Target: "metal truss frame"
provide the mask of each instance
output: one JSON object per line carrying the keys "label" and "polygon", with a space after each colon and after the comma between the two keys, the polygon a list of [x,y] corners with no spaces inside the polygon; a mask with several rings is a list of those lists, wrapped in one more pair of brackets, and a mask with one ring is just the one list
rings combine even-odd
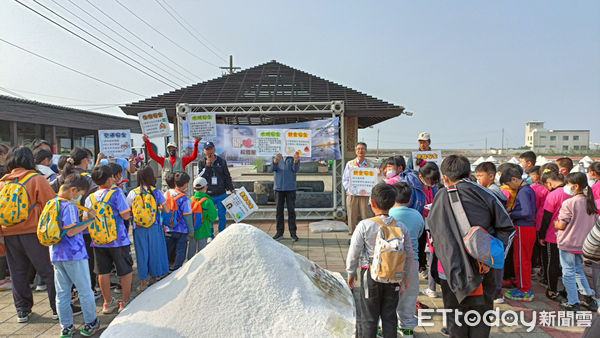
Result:
{"label": "metal truss frame", "polygon": [[[256,103],[235,103],[199,104],[177,103],[176,108],[176,127],[175,134],[177,143],[181,150],[183,141],[182,128],[182,122],[189,112],[210,112],[223,117],[235,117],[237,122],[238,117],[248,118],[248,123],[260,125],[264,117],[278,116],[285,115],[316,119],[320,117],[339,117],[340,148],[342,153],[342,160],[333,160],[332,176],[333,206],[324,208],[296,208],[297,219],[306,219],[304,220],[343,218],[346,214],[346,206],[345,193],[342,183],[342,177],[344,168],[343,149],[345,143],[344,120],[344,101],[332,101],[328,102]],[[246,219],[264,220],[262,219],[274,220],[276,215],[276,208],[261,208]],[[186,170],[191,171],[194,166],[188,166]],[[258,118],[258,121],[251,121],[252,118]],[[190,176],[194,178],[194,173],[189,172]]]}

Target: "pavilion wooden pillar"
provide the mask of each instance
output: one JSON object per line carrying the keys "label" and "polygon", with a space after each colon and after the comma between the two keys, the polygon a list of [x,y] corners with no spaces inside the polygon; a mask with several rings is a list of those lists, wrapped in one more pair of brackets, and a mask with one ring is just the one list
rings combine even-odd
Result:
{"label": "pavilion wooden pillar", "polygon": [[358,116],[344,116],[344,122],[345,142],[342,151],[345,162],[355,157],[355,146],[358,140]]}

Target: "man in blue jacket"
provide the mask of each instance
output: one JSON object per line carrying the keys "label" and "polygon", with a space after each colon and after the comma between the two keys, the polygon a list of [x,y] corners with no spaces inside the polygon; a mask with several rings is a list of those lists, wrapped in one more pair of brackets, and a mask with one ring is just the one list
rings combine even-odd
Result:
{"label": "man in blue jacket", "polygon": [[522,178],[521,171],[516,168],[510,167],[502,172],[499,183],[508,185],[512,190],[518,190],[513,207],[509,212],[510,216],[513,221],[515,227],[516,233],[513,243],[514,243],[513,254],[515,277],[518,284],[517,288],[505,291],[505,297],[513,300],[528,301],[532,301],[534,297],[531,287],[531,260],[533,248],[536,240],[536,228],[535,224],[536,206],[536,198],[533,190]]}
{"label": "man in blue jacket", "polygon": [[295,208],[296,192],[297,188],[296,183],[296,174],[299,169],[299,154],[295,153],[293,157],[289,157],[283,158],[280,153],[273,158],[274,186],[276,205],[276,219],[277,223],[276,227],[277,231],[273,239],[279,240],[283,237],[284,229],[284,202],[287,206],[288,212],[288,226],[291,237],[294,242],[299,241],[296,232],[296,219]]}

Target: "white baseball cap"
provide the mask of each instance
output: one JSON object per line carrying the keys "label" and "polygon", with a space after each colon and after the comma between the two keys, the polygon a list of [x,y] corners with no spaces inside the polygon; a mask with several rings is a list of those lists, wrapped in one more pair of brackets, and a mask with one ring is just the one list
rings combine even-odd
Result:
{"label": "white baseball cap", "polygon": [[167,144],[167,148],[171,147],[178,148],[176,144],[172,142],[170,142]]}
{"label": "white baseball cap", "polygon": [[193,184],[193,186],[195,189],[199,189],[204,187],[208,184],[206,179],[204,177],[198,176],[200,177],[195,178]]}
{"label": "white baseball cap", "polygon": [[421,132],[418,136],[418,141],[430,141],[430,134],[427,132]]}

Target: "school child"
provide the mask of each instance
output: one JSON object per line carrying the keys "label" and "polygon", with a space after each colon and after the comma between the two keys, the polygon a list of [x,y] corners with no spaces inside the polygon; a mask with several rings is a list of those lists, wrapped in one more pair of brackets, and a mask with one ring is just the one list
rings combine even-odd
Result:
{"label": "school child", "polygon": [[507,202],[507,198],[504,194],[501,189],[494,181],[495,176],[496,172],[496,166],[491,162],[482,162],[476,166],[475,171],[476,176],[478,184],[479,184],[485,187],[497,197],[504,206]]}
{"label": "school child", "polygon": [[194,221],[194,236],[188,240],[188,248],[187,259],[190,260],[197,252],[202,250],[207,244],[207,240],[211,235],[212,222],[216,220],[218,213],[217,209],[214,204],[211,197],[207,194],[208,184],[205,178],[199,176],[193,181],[194,193],[191,203]]}
{"label": "school child", "polygon": [[547,283],[547,289],[545,294],[548,299],[556,301],[560,303],[566,300],[561,294],[558,289],[558,282],[561,271],[559,253],[557,244],[556,232],[553,225],[558,215],[562,202],[571,196],[566,194],[563,188],[564,184],[563,177],[559,172],[558,165],[552,164],[543,166],[541,179],[543,183],[549,191],[544,203],[544,211],[538,236],[540,245],[546,248],[547,255],[541,258],[545,258],[542,262],[544,266],[544,278]]}
{"label": "school child", "polygon": [[44,148],[37,148],[33,153],[36,166],[36,170],[40,172],[49,182],[53,181],[57,177],[56,173],[49,167],[52,163],[52,159],[53,155],[52,152]]}
{"label": "school child", "polygon": [[600,162],[594,162],[587,168],[588,174],[588,185],[590,186],[593,193],[594,199],[596,200],[600,199]]}
{"label": "school child", "polygon": [[585,174],[578,172],[567,174],[565,181],[564,192],[572,197],[563,202],[554,226],[557,230],[557,242],[562,270],[562,280],[567,292],[567,301],[562,303],[561,307],[566,310],[578,311],[580,304],[577,285],[583,294],[583,305],[593,312],[597,311],[598,307],[596,301],[593,297],[594,292],[590,287],[586,276],[582,268],[583,260],[582,250],[584,241],[590,231],[593,227],[598,217],[598,206],[600,202],[596,203],[587,182],[587,178]]}
{"label": "school child", "polygon": [[407,182],[413,190],[409,207],[415,209],[421,213],[423,213],[426,198],[423,189],[423,185],[419,179],[416,171],[410,169],[406,169],[406,163],[404,157],[400,156],[390,157],[382,163],[384,182],[390,185],[399,182]]}
{"label": "school child", "polygon": [[505,297],[513,300],[532,301],[534,297],[531,287],[531,259],[534,243],[536,239],[535,217],[536,213],[536,202],[534,190],[522,179],[522,172],[513,167],[508,167],[502,174],[500,178],[500,182],[509,186],[512,190],[516,190],[517,193],[513,207],[509,213],[515,227],[516,233],[513,242],[514,247],[513,252],[513,258],[517,288],[505,291]]}
{"label": "school child", "polygon": [[[496,170],[496,166],[491,162],[482,162],[476,166],[475,173],[478,184],[486,188],[500,201],[503,206],[507,203],[507,198],[498,185],[494,181]],[[504,299],[502,291],[502,282],[504,274],[504,269],[494,269],[494,274],[496,281],[496,288],[494,296],[494,303],[498,304],[500,303],[504,303]]]}
{"label": "school child", "polygon": [[571,159],[567,157],[561,157],[563,158],[559,158],[555,161],[559,168],[559,173],[564,177],[565,177],[570,173],[574,166],[572,159]]}
{"label": "school child", "polygon": [[[431,267],[433,256],[433,247],[430,242],[428,227],[425,224],[425,230],[419,238],[418,248],[419,262],[420,266],[425,265],[427,266],[427,270],[428,287],[420,291],[429,297],[433,298],[437,298],[436,288],[436,284],[431,274]],[[423,186],[426,199],[425,204],[430,206],[433,202],[434,197],[438,190],[438,185],[441,179],[441,176],[438,165],[430,161],[419,167],[419,178]],[[429,208],[425,206],[423,213],[423,217],[426,218],[429,212]],[[422,262],[426,259],[426,263]]]}
{"label": "school child", "polygon": [[168,211],[165,198],[161,191],[155,188],[156,180],[154,173],[151,167],[147,166],[138,170],[137,179],[138,183],[138,187],[130,191],[127,197],[127,203],[130,207],[132,211],[132,217],[134,244],[135,247],[138,276],[140,283],[137,289],[140,292],[146,289],[149,284],[147,279],[150,275],[150,283],[154,282],[160,277],[169,272],[169,266],[165,238],[160,222],[160,211]]}
{"label": "school child", "polygon": [[[102,314],[110,314],[118,308],[119,313],[129,304],[132,279],[133,263],[130,252],[130,240],[123,221],[131,217],[131,212],[126,200],[120,189],[112,189],[114,184],[113,171],[107,166],[94,167],[91,173],[91,178],[98,186],[98,190],[87,198],[85,204],[86,208],[96,210],[97,216],[95,222],[89,228],[95,260],[95,272],[98,276],[98,281],[104,300]],[[110,285],[110,274],[114,264],[120,280],[122,300],[118,302],[111,296]],[[98,210],[103,210],[106,214],[100,215]],[[107,243],[103,243],[108,239],[114,238]],[[98,231],[106,228],[105,232]]]}
{"label": "school child", "polygon": [[517,191],[513,189],[508,185],[500,182],[500,178],[501,174],[509,168],[515,168],[521,171],[522,176],[522,168],[518,165],[511,163],[504,163],[498,166],[497,171],[498,184],[501,190],[506,197],[506,201],[505,205],[506,209],[510,211],[513,207],[517,193]]}
{"label": "school child", "polygon": [[416,303],[419,292],[418,261],[418,241],[420,237],[424,232],[424,220],[421,214],[414,209],[408,207],[412,191],[411,187],[405,182],[400,182],[392,185],[396,190],[396,197],[394,206],[389,211],[389,215],[406,226],[413,250],[414,258],[412,261],[407,261],[406,264],[411,264],[410,273],[407,277],[409,281],[408,285],[408,289],[400,294],[397,309],[398,322],[399,330],[403,336],[414,335],[413,329],[417,324],[417,320],[415,316],[416,310]]}
{"label": "school child", "polygon": [[525,171],[530,179],[531,179],[531,183],[529,183],[530,185],[536,183],[540,184],[541,170],[540,171],[541,167],[539,166],[533,166],[529,168],[525,170]]}
{"label": "school child", "polygon": [[396,190],[390,185],[379,183],[373,187],[370,202],[371,208],[376,216],[372,218],[363,220],[358,224],[353,234],[346,261],[347,281],[349,286],[352,290],[357,277],[357,267],[361,267],[360,273],[361,283],[360,291],[361,301],[361,321],[359,327],[359,336],[376,337],[379,319],[381,319],[383,337],[397,337],[397,318],[396,310],[398,303],[398,293],[401,288],[403,293],[409,285],[409,278],[401,277],[400,281],[386,282],[374,281],[369,267],[373,262],[376,246],[376,240],[382,226],[394,226],[399,227],[405,239],[402,248],[397,249],[402,251],[405,255],[403,276],[410,276],[412,265],[407,263],[414,261],[414,254],[411,242],[404,234],[409,234],[408,230],[402,223],[395,221],[393,217],[389,216],[389,209],[393,207],[396,197]]}
{"label": "school child", "polygon": [[85,324],[79,333],[84,336],[92,336],[99,328],[99,321],[96,315],[96,307],[94,294],[90,286],[91,284],[88,263],[88,257],[82,233],[94,219],[95,215],[94,211],[88,211],[89,219],[85,222],[79,222],[78,202],[89,188],[89,184],[83,176],[72,174],[67,176],[59,192],[56,200],[49,200],[48,205],[58,204],[57,212],[60,218],[59,223],[63,230],[67,230],[64,236],[55,244],[50,246],[50,257],[53,264],[56,293],[56,305],[61,327],[61,337],[71,337],[75,331],[73,324],[73,311],[71,306],[72,290],[73,284],[77,289],[78,295]]}
{"label": "school child", "polygon": [[[187,243],[189,237],[193,237],[194,233],[192,212],[190,200],[185,191],[188,187],[190,176],[184,172],[176,172],[173,176],[174,189],[170,189],[165,192],[165,198],[168,206],[171,211],[166,225],[168,234],[166,241],[167,249],[169,256],[174,255],[174,263],[169,269],[173,271],[181,267],[186,257]],[[165,219],[163,219],[163,225],[165,225]],[[167,185],[171,186],[168,180]]]}
{"label": "school child", "polygon": [[[538,232],[541,226],[544,210],[543,206],[547,195],[549,191],[544,185],[540,183],[540,166],[534,166],[527,169],[527,171],[531,180],[530,186],[534,191],[536,199],[536,216],[535,218],[536,232]],[[535,240],[532,256],[532,266],[538,271],[534,274],[539,278],[543,278],[543,274],[542,255],[546,254],[537,240]]]}
{"label": "school child", "polygon": [[536,158],[536,154],[532,151],[527,151],[521,154],[520,155],[519,160],[524,172],[523,175],[523,179],[527,182],[525,183],[529,184],[533,183],[532,178],[529,176],[527,171],[531,168],[535,166]]}

